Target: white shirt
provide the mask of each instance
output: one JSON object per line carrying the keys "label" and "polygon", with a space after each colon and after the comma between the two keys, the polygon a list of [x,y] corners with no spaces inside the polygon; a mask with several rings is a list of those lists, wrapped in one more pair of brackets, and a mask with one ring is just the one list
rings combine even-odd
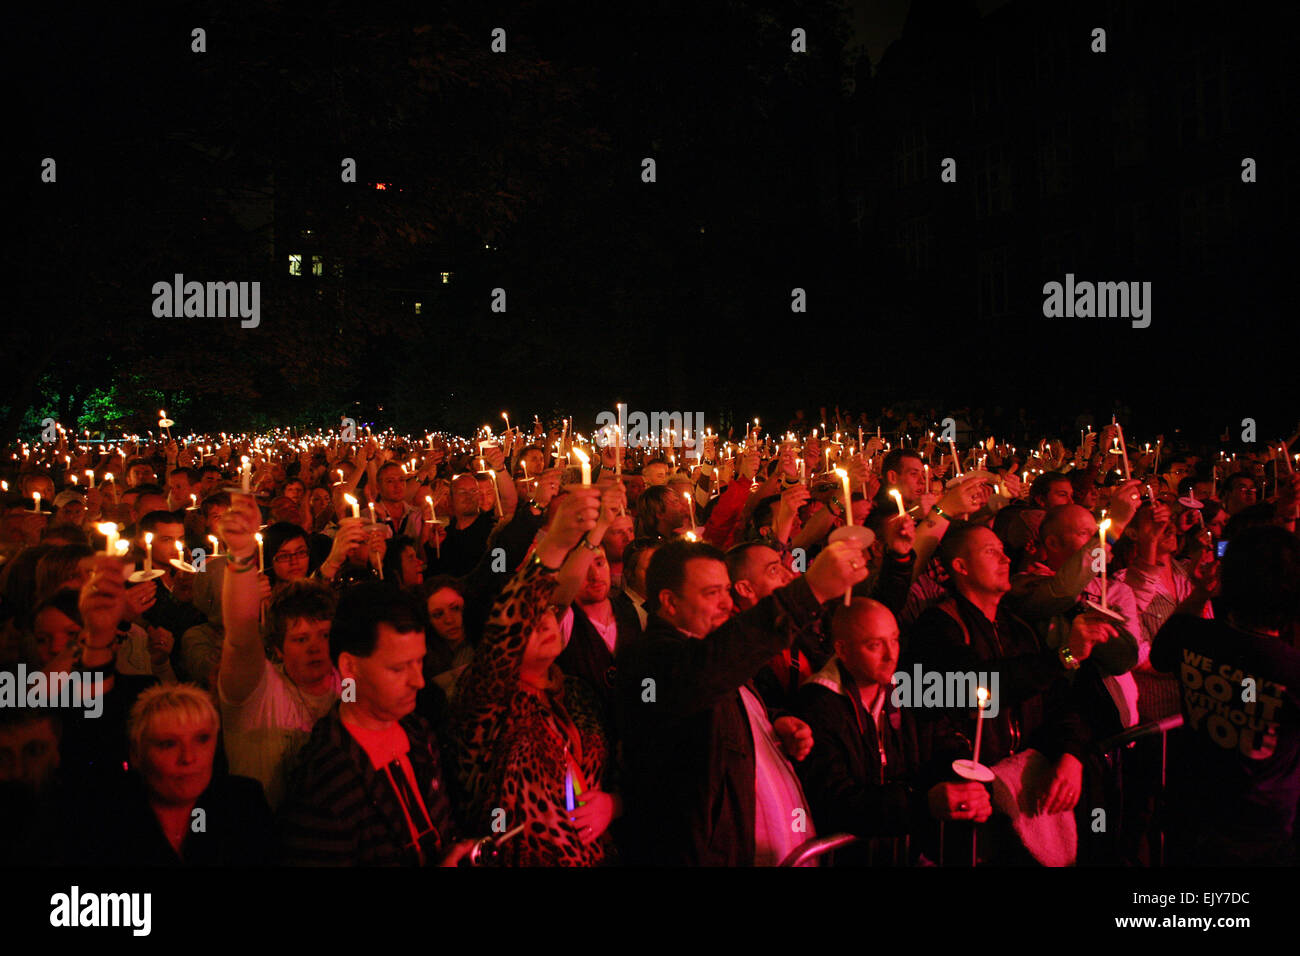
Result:
{"label": "white shirt", "polygon": [[[600,636],[612,655],[613,654],[617,637],[617,621],[611,621],[609,625],[604,625],[589,616],[588,620]],[[559,625],[562,636],[562,645],[566,649],[571,638],[574,622],[574,617],[572,606],[566,608],[559,621]]]}
{"label": "white shirt", "polygon": [[308,695],[295,685],[267,659],[257,686],[242,704],[231,704],[218,680],[226,752],[231,774],[253,777],[262,783],[269,803],[274,810],[284,797],[292,762],[309,737],[314,723],[330,709],[341,694],[341,683],[338,673],[334,672],[330,692],[319,696]]}
{"label": "white shirt", "polygon": [[763,702],[746,687],[740,687],[740,693],[748,716],[755,748],[755,866],[775,866],[800,845],[816,836],[809,806],[797,776],[781,750]]}

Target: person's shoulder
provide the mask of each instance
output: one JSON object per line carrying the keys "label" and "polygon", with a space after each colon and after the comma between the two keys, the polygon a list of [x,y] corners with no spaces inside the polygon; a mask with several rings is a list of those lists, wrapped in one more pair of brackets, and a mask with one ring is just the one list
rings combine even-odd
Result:
{"label": "person's shoulder", "polygon": [[262,783],[254,778],[231,774],[214,775],[208,793],[228,805],[256,810],[264,808],[269,812],[269,808]]}

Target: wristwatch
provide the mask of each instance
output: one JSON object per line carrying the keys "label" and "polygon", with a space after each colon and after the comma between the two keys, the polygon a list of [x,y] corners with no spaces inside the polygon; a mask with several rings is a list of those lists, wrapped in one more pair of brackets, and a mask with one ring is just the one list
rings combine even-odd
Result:
{"label": "wristwatch", "polygon": [[1068,645],[1062,645],[1059,651],[1059,655],[1063,665],[1068,670],[1078,670],[1081,665],[1079,661],[1075,659]]}

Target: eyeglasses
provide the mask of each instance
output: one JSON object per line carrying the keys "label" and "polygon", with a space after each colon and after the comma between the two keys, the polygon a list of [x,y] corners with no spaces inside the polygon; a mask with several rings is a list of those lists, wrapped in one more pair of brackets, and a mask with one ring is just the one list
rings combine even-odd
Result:
{"label": "eyeglasses", "polygon": [[277,554],[274,559],[274,563],[287,563],[293,561],[309,559],[309,553],[305,548],[291,551],[282,551]]}

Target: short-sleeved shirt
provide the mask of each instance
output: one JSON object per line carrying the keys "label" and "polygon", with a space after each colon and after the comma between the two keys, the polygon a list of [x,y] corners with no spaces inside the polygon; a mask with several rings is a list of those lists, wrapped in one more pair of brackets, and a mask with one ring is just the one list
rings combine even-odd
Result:
{"label": "short-sleeved shirt", "polygon": [[223,689],[219,689],[225,748],[231,774],[255,778],[262,783],[269,803],[276,809],[282,799],[294,758],[309,738],[316,720],[328,712],[341,693],[341,681],[336,670],[329,693],[317,696],[309,695],[292,683],[279,668],[267,660],[258,683],[246,700],[239,704],[230,703]]}

